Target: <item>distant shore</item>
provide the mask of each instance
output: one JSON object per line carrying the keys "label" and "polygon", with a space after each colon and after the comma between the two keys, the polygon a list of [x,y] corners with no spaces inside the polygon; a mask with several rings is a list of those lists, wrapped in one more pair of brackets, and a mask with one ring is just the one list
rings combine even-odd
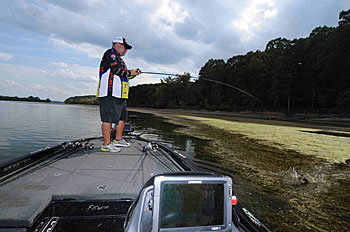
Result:
{"label": "distant shore", "polygon": [[52,101],[48,98],[44,100],[45,99],[40,99],[39,97],[35,97],[31,96],[27,97],[7,96],[0,96],[0,100],[9,101],[20,101],[37,102],[44,102],[48,103]]}

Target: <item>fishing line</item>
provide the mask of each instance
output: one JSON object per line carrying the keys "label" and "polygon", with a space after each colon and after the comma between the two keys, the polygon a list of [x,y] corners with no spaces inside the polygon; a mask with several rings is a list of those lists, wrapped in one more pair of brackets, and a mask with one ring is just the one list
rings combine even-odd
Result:
{"label": "fishing line", "polygon": [[[210,82],[214,82],[215,83],[224,85],[237,90],[240,92],[245,94],[249,96],[254,99],[260,103],[263,109],[264,109],[264,107],[263,102],[256,97],[249,93],[235,86],[233,86],[229,84],[219,81],[206,78],[200,77],[202,78],[191,76],[188,77],[199,80],[205,80]],[[153,72],[149,72],[141,71],[140,69],[140,73],[143,74],[148,74],[161,75],[174,76],[178,77],[183,76],[185,75],[175,74],[167,73]]]}

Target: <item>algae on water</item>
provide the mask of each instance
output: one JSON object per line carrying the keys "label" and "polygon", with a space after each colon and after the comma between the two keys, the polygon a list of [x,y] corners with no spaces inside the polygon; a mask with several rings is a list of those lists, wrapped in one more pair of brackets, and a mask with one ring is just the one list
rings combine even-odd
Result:
{"label": "algae on water", "polygon": [[307,133],[310,132],[315,132],[318,130],[307,128],[286,126],[270,125],[242,122],[235,122],[218,119],[193,116],[177,115],[179,117],[198,121],[205,124],[232,132],[239,133],[251,138],[258,140],[262,143],[282,149],[293,150],[308,155],[313,155],[334,162],[343,162],[348,159],[350,159],[350,137],[329,135],[313,133]]}

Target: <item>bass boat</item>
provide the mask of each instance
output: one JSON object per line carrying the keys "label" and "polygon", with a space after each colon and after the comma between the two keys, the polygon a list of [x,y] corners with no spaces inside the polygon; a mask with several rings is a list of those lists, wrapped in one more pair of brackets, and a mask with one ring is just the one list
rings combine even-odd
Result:
{"label": "bass boat", "polygon": [[205,171],[179,152],[161,143],[152,141],[137,133],[130,126],[125,128],[124,138],[132,145],[118,153],[101,152],[100,148],[103,142],[101,137],[88,138],[64,143],[36,151],[0,165],[0,232],[16,232],[99,231],[153,232],[158,231],[245,231],[264,232],[269,231],[258,219],[238,202],[237,197],[232,195],[235,186],[230,177],[221,174]]}

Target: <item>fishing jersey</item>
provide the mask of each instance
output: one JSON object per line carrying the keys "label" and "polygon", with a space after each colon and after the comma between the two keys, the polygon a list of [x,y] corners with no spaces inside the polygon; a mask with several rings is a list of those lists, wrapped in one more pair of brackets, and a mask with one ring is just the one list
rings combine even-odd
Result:
{"label": "fishing jersey", "polygon": [[99,80],[97,92],[97,97],[102,97],[111,96],[119,98],[128,99],[129,87],[129,80],[135,76],[130,76],[130,72],[127,68],[119,53],[113,48],[107,50],[104,54],[100,64],[99,76]]}

